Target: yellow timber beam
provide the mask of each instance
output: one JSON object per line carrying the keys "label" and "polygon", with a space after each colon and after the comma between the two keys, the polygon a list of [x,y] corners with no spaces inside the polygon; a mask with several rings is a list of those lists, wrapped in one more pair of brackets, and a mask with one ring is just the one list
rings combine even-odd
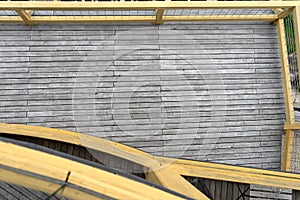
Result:
{"label": "yellow timber beam", "polygon": [[249,21],[254,20],[269,21],[273,21],[278,19],[277,15],[272,15],[274,14],[270,15],[236,15],[238,16],[230,15],[222,15],[202,16],[164,16],[162,20],[163,21],[175,22],[178,21],[178,22],[183,21]]}
{"label": "yellow timber beam", "polygon": [[22,23],[23,21],[23,19],[19,16],[0,16],[0,22],[3,23],[3,22],[6,23]]}
{"label": "yellow timber beam", "polygon": [[227,181],[241,183],[251,184],[264,185],[268,182],[267,186],[276,187],[292,188],[295,190],[300,190],[300,179],[290,178],[271,176],[263,174],[254,174],[237,171],[226,170],[220,169],[216,170],[215,168],[201,167],[196,167],[188,165],[181,166],[179,165],[173,165],[172,167],[175,172],[185,176],[190,176],[206,178],[210,179]]}
{"label": "yellow timber beam", "polygon": [[242,2],[234,1],[234,2],[204,1],[199,2],[193,1],[186,2],[166,1],[152,1],[140,2],[136,1],[128,2],[120,1],[122,2],[63,2],[55,1],[57,2],[33,1],[7,1],[5,2],[1,2],[0,9],[5,10],[14,10],[18,9],[31,10],[97,10],[116,9],[114,10],[123,9],[132,10],[136,9],[141,10],[152,10],[160,8],[165,9],[214,9],[218,8],[223,9],[231,9],[254,8],[268,8],[272,9],[281,8],[291,8],[300,5],[300,1],[279,1],[273,2],[263,1]]}
{"label": "yellow timber beam", "polygon": [[[139,200],[142,199],[149,200],[154,198],[163,200],[168,199],[183,199],[180,197],[162,190],[116,174],[101,169],[86,165],[67,159],[46,153],[38,151],[25,147],[18,146],[10,143],[0,141],[0,161],[1,165],[7,166],[12,168],[19,169],[51,178],[63,181],[65,180],[68,173],[70,172],[68,183],[82,187],[116,199],[135,199]],[[64,190],[62,194],[73,199],[81,199],[76,197],[76,193],[67,193]],[[9,180],[13,183],[18,184],[20,180],[18,179]],[[7,177],[0,176],[5,182]],[[86,200],[90,198],[82,198]],[[54,188],[52,187],[48,189]]]}
{"label": "yellow timber beam", "polygon": [[161,165],[152,155],[119,143],[110,141],[96,137],[91,136],[74,132],[43,127],[33,126],[20,125],[14,124],[15,125],[10,124],[6,124],[0,123],[0,133],[14,134],[18,135],[31,136],[39,138],[43,138],[53,140],[69,143],[82,146],[103,152],[120,157],[153,169],[160,167]]}
{"label": "yellow timber beam", "polygon": [[[287,47],[286,43],[285,30],[284,23],[284,19],[279,19],[277,23],[278,37],[279,40],[280,54],[282,73],[282,78],[284,94],[285,105],[286,121],[289,124],[294,124],[294,114],[292,97],[291,92],[291,87],[290,76],[288,58]],[[282,166],[282,170],[289,171],[290,171],[291,164],[291,160],[293,147],[293,143],[294,131],[289,129],[285,131],[286,133],[284,148],[283,161]]]}
{"label": "yellow timber beam", "polygon": [[300,77],[300,72],[299,74],[300,70],[300,6],[298,6],[294,8],[293,13],[294,29],[295,40],[297,56],[298,73],[299,79]]}
{"label": "yellow timber beam", "polygon": [[[4,133],[50,139],[83,146],[112,154],[138,163],[150,169],[146,176],[148,180],[174,190],[180,193],[187,194],[190,192],[194,191],[189,182],[177,177],[183,175],[207,178],[213,179],[251,184],[259,184],[267,186],[286,188],[290,188],[296,190],[300,190],[300,175],[296,174],[273,171],[235,166],[220,164],[187,160],[153,156],[151,155],[121,144],[82,134],[73,132],[55,129],[31,126],[19,125],[0,124],[0,133]],[[175,182],[178,181],[185,186],[177,187],[175,183],[169,183],[169,181]],[[14,149],[9,150],[1,146],[0,150],[8,150],[12,154],[14,153]],[[163,177],[167,177],[165,181]]]}
{"label": "yellow timber beam", "polygon": [[[32,176],[31,176],[27,173],[20,173],[0,167],[0,180],[10,183],[18,185],[32,189],[44,192],[48,194],[51,194],[59,188],[61,187],[61,184],[54,182],[52,182],[46,179],[46,180]],[[68,197],[75,200],[76,199],[101,200],[103,199],[94,195],[69,187],[64,187],[63,193],[65,197]]]}
{"label": "yellow timber beam", "polygon": [[162,157],[156,157],[163,162],[167,162],[171,163],[169,169],[175,172],[175,174],[179,174],[187,176],[201,177],[211,179],[228,181],[241,183],[252,184],[259,184],[273,187],[292,188],[296,190],[300,190],[300,175],[296,174],[274,171],[259,169],[243,167],[221,164],[189,160],[168,158]]}
{"label": "yellow timber beam", "polygon": [[31,17],[31,22],[40,23],[89,23],[108,22],[154,22],[156,17],[152,16],[33,16],[35,17]]}

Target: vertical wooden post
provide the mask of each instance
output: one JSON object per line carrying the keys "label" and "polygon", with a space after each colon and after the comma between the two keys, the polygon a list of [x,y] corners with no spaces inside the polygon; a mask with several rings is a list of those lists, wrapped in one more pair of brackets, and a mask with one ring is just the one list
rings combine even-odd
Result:
{"label": "vertical wooden post", "polygon": [[[294,112],[291,91],[290,74],[289,70],[288,55],[285,34],[284,19],[278,19],[277,26],[279,42],[280,52],[281,65],[282,71],[282,78],[284,94],[285,107],[286,117],[286,123],[289,124],[294,124]],[[294,131],[290,129],[289,129],[287,130],[286,131],[286,137],[284,147],[284,153],[283,157],[282,170],[289,171],[290,171],[291,165],[291,160],[293,147],[293,143]]]}
{"label": "vertical wooden post", "polygon": [[160,25],[164,22],[162,20],[164,13],[164,9],[157,9],[156,12],[156,19],[154,23],[156,25]]}
{"label": "vertical wooden post", "polygon": [[294,28],[295,42],[296,46],[297,60],[298,69],[299,81],[300,79],[300,6],[298,6],[294,8],[293,13]]}

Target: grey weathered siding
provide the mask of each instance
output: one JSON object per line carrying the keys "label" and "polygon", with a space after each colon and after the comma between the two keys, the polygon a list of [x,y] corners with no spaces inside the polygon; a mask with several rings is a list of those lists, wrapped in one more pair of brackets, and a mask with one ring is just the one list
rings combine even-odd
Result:
{"label": "grey weathered siding", "polygon": [[167,24],[162,26],[146,25],[42,25],[31,27],[20,25],[1,25],[0,34],[0,122],[18,123],[60,128],[96,135],[130,145],[154,154],[273,169],[278,169],[280,165],[281,138],[284,119],[284,109],[281,80],[280,62],[278,53],[276,27],[267,23],[236,23]]}

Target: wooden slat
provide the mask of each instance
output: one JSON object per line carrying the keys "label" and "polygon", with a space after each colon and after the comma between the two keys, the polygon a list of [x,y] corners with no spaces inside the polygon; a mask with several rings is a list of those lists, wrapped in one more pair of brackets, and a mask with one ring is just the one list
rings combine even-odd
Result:
{"label": "wooden slat", "polygon": [[300,191],[298,190],[292,190],[292,200],[296,200],[300,199]]}

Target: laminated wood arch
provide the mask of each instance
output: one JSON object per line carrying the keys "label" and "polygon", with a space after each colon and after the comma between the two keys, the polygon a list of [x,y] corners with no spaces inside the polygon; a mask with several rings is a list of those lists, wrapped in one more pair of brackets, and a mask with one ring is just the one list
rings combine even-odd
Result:
{"label": "laminated wood arch", "polygon": [[[26,136],[34,138],[40,138],[49,139],[53,141],[62,141],[73,144],[82,145],[84,144],[86,148],[93,148],[126,159],[137,162],[149,169],[146,173],[146,179],[152,182],[195,199],[208,199],[205,195],[188,182],[183,176],[196,177],[247,184],[256,184],[275,187],[288,188],[292,189],[296,191],[300,190],[300,175],[291,173],[279,172],[250,168],[203,162],[154,156],[121,144],[90,136],[86,136],[89,141],[94,141],[90,143],[82,143],[81,138],[84,134],[61,130],[41,127],[18,125],[0,124],[0,132],[2,137],[17,136]],[[89,183],[94,182],[93,178],[95,174],[99,174],[98,180],[104,181],[108,179],[106,172],[98,171],[92,167],[53,155],[48,155],[42,152],[39,152],[33,149],[22,147],[6,142],[0,142],[0,160],[3,165],[21,170],[25,170],[32,173],[36,173],[63,181],[69,169],[75,175],[74,180],[77,185],[81,184],[91,190],[97,191],[107,195],[101,188],[95,188]],[[125,192],[121,195],[127,194],[126,186],[122,186],[123,184],[130,185],[129,182],[118,181],[115,189],[119,187]],[[43,162],[41,166],[33,164],[32,157],[35,163],[39,163],[43,155],[47,161],[48,167]],[[45,167],[58,172],[56,173],[44,172]],[[91,182],[86,184],[84,180],[90,180]],[[58,170],[63,165],[63,171]],[[115,196],[120,199],[123,196]],[[164,167],[155,168],[162,165]],[[161,194],[165,196],[170,194]],[[113,192],[108,194],[112,195]]]}
{"label": "laminated wood arch", "polygon": [[[66,185],[62,189],[62,194],[66,197],[73,199],[90,199],[94,200],[99,199],[153,199],[154,195],[158,199],[187,199],[187,197],[166,191],[138,181],[121,175],[116,172],[103,169],[96,166],[91,166],[55,155],[25,146],[17,145],[9,141],[4,140],[0,141],[1,151],[0,179],[14,184],[25,186],[45,192],[50,193],[50,194],[57,190],[63,185]],[[143,191],[149,191],[146,193]]]}

